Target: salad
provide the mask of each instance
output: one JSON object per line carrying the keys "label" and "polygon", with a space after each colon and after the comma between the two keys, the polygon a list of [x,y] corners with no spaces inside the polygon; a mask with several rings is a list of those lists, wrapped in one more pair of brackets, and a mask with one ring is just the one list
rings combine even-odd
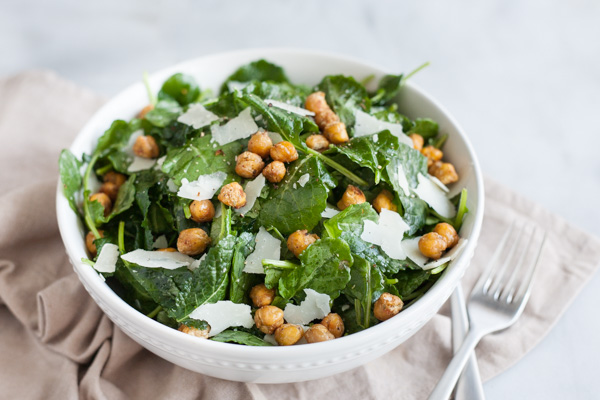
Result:
{"label": "salad", "polygon": [[193,77],[179,72],[166,80],[157,95],[148,88],[149,103],[130,121],[116,120],[99,139],[93,152],[78,159],[68,149],[61,152],[59,163],[64,195],[87,228],[85,240],[89,256],[81,261],[95,269],[111,288],[132,307],[163,324],[203,339],[255,346],[290,345],[331,340],[369,328],[400,313],[425,293],[467,242],[458,235],[466,211],[467,189],[447,188],[460,178],[453,165],[443,160],[443,147],[447,138],[432,119],[410,119],[400,113],[394,99],[410,75],[385,75],[373,93],[364,88],[371,76],[360,82],[351,76],[327,75],[314,87],[291,83],[282,68],[262,59],[240,67],[222,85],[218,95],[201,89]]}

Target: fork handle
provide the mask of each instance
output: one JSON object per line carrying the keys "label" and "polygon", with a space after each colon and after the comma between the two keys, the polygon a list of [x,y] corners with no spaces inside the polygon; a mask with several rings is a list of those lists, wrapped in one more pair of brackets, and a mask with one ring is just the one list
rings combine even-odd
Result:
{"label": "fork handle", "polygon": [[449,364],[445,372],[429,397],[430,400],[448,400],[468,360],[476,346],[483,336],[482,332],[475,329],[471,329],[465,338],[462,345]]}

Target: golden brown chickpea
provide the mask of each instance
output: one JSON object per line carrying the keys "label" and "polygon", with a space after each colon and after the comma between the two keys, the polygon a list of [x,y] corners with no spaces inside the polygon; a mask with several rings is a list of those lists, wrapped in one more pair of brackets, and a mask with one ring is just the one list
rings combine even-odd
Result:
{"label": "golden brown chickpea", "polygon": [[383,321],[387,320],[396,315],[400,312],[403,306],[402,300],[397,296],[386,292],[381,295],[379,299],[375,302],[374,307],[374,315],[378,320]]}
{"label": "golden brown chickpea", "polygon": [[319,323],[326,327],[329,332],[336,338],[338,338],[342,336],[344,332],[344,324],[342,318],[336,313],[330,313]]}
{"label": "golden brown chickpea", "polygon": [[298,153],[296,149],[293,144],[287,141],[283,141],[278,143],[271,148],[270,153],[271,158],[275,161],[279,161],[287,163],[292,162],[298,159]]}
{"label": "golden brown chickpea", "polygon": [[108,171],[103,177],[103,182],[108,182],[113,183],[119,187],[124,184],[127,179],[126,176],[120,173],[113,171]]}
{"label": "golden brown chickpea", "polygon": [[446,250],[447,246],[446,240],[443,236],[436,232],[429,232],[421,237],[418,243],[419,249],[422,254],[427,257],[436,260],[440,258],[444,250]]}
{"label": "golden brown chickpea", "polygon": [[178,329],[180,331],[187,334],[200,338],[207,339],[210,331],[210,327],[206,329],[201,330],[193,327],[190,327],[184,324],[181,324]]}
{"label": "golden brown chickpea", "polygon": [[266,131],[260,131],[252,135],[248,143],[248,151],[249,151],[258,155],[264,159],[269,157],[271,148],[273,147],[273,143],[271,139]]}
{"label": "golden brown chickpea", "polygon": [[218,200],[219,200],[226,205],[237,209],[243,207],[246,203],[246,195],[241,185],[236,182],[232,182],[222,187],[218,196]]}
{"label": "golden brown chickpea", "polygon": [[304,334],[305,339],[309,343],[314,343],[326,341],[335,339],[335,336],[323,325],[319,324],[315,324],[308,329]]}
{"label": "golden brown chickpea", "polygon": [[350,206],[350,205],[359,204],[366,202],[366,199],[364,194],[359,188],[352,185],[348,185],[346,190],[343,195],[341,199],[338,201],[337,206],[340,210],[343,210]]}
{"label": "golden brown chickpea", "polygon": [[285,166],[283,162],[279,161],[273,161],[264,168],[262,172],[265,177],[269,182],[273,183],[277,183],[281,181],[284,177],[287,171]]}
{"label": "golden brown chickpea", "polygon": [[315,92],[308,96],[305,103],[305,107],[306,109],[315,113],[315,121],[321,130],[324,130],[327,126],[340,121],[338,116],[333,112],[326,101],[324,92]]}
{"label": "golden brown chickpea", "polygon": [[268,289],[264,284],[260,284],[253,287],[250,292],[250,298],[254,306],[258,308],[269,305],[271,304],[275,296],[275,289]]}
{"label": "golden brown chickpea", "polygon": [[257,328],[262,332],[266,334],[273,334],[273,332],[283,324],[284,320],[284,314],[282,310],[274,306],[268,305],[262,307],[256,311],[254,318],[255,323]]}
{"label": "golden brown chickpea", "polygon": [[392,193],[384,189],[379,193],[373,201],[372,204],[378,213],[381,213],[381,209],[387,209],[395,212],[397,211],[397,207],[393,202],[394,197],[393,197]]}
{"label": "golden brown chickpea", "polygon": [[[91,255],[95,257],[97,253],[97,249],[95,244],[93,243],[96,239],[95,235],[91,231],[86,234],[85,240],[87,249]],[[104,237],[104,231],[102,230],[97,230],[100,235],[100,237]]]}
{"label": "golden brown chickpea", "polygon": [[435,161],[437,161],[441,160],[443,156],[443,152],[435,147],[430,145],[428,145],[421,150],[421,152],[428,160],[428,167],[432,165]]}
{"label": "golden brown chickpea", "polygon": [[179,252],[190,256],[197,255],[203,253],[211,242],[210,238],[203,229],[197,228],[190,228],[184,230],[180,232],[177,242],[177,248]]}
{"label": "golden brown chickpea", "polygon": [[336,144],[341,144],[346,143],[349,139],[346,128],[345,124],[341,122],[336,122],[325,127],[323,131],[324,135],[331,143]]}
{"label": "golden brown chickpea", "polygon": [[458,242],[459,236],[453,226],[447,223],[439,223],[434,227],[433,232],[437,233],[443,237],[447,245],[447,249],[454,247]]}
{"label": "golden brown chickpea", "polygon": [[296,343],[301,339],[304,334],[303,328],[299,325],[289,324],[284,324],[275,330],[275,339],[279,345],[283,346],[287,346],[292,345]]}
{"label": "golden brown chickpea", "polygon": [[170,247],[165,248],[158,249],[155,251],[164,252],[177,252],[177,249]]}
{"label": "golden brown chickpea", "polygon": [[297,257],[310,245],[318,240],[319,240],[319,236],[315,234],[309,234],[307,230],[297,230],[290,235],[287,240],[287,246],[290,251]]}
{"label": "golden brown chickpea", "polygon": [[89,201],[91,202],[96,201],[100,203],[103,206],[104,210],[104,216],[108,216],[110,214],[112,206],[112,202],[110,198],[107,194],[99,192],[94,194],[89,197]]}
{"label": "golden brown chickpea", "polygon": [[106,182],[101,185],[99,192],[106,194],[111,200],[114,204],[118,195],[119,189],[119,187],[115,184],[111,182]]}
{"label": "golden brown chickpea", "polygon": [[414,133],[412,134],[409,135],[409,136],[412,140],[414,149],[418,150],[416,151],[421,151],[423,148],[424,144],[424,140],[422,136],[418,134]]}
{"label": "golden brown chickpea", "polygon": [[143,119],[148,113],[154,109],[154,105],[150,104],[146,106],[138,113],[137,118],[139,119]]}
{"label": "golden brown chickpea", "polygon": [[155,139],[151,135],[141,136],[137,138],[133,145],[133,151],[135,155],[141,157],[150,159],[159,157],[159,151],[160,151]]}
{"label": "golden brown chickpea", "polygon": [[319,135],[313,134],[315,135],[310,135],[306,140],[306,145],[310,148],[317,151],[321,152],[328,149],[330,144],[330,143],[327,138],[323,135]]}
{"label": "golden brown chickpea", "polygon": [[265,164],[261,157],[257,154],[253,153],[249,151],[247,151],[237,156],[235,171],[240,176],[247,179],[252,179],[259,175],[264,168]]}
{"label": "golden brown chickpea", "polygon": [[194,200],[189,207],[191,215],[191,219],[197,222],[201,223],[205,222],[209,222],[213,220],[215,213],[215,208],[210,200]]}
{"label": "golden brown chickpea", "polygon": [[429,174],[430,174],[438,179],[445,185],[447,185],[458,181],[459,177],[453,165],[449,163],[438,161],[434,161],[429,167]]}

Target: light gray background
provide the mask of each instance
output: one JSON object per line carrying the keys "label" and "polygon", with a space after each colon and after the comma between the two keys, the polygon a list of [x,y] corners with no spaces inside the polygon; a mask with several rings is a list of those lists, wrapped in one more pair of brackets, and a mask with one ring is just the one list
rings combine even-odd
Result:
{"label": "light gray background", "polygon": [[[407,71],[428,60],[433,64],[413,80],[447,106],[468,133],[478,153],[484,173],[535,200],[584,229],[600,235],[600,156],[600,130],[597,123],[600,116],[600,2],[591,0],[551,1],[523,1],[509,0],[436,2],[432,1],[207,1],[105,0],[96,2],[60,0],[51,2],[3,0],[0,4],[0,77],[33,68],[47,68],[109,97],[140,78],[143,70],[152,71],[183,60],[215,52],[254,47],[296,47],[317,49],[355,56],[397,72]],[[516,366],[484,385],[489,399],[593,399],[599,395],[600,322],[597,311],[600,300],[600,278],[596,275],[551,333]]]}

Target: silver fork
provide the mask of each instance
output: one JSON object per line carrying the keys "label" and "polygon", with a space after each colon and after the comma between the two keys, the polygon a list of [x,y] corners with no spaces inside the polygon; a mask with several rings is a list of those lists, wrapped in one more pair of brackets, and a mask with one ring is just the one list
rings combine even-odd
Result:
{"label": "silver fork", "polygon": [[[478,342],[487,334],[508,328],[515,323],[522,313],[529,298],[532,284],[532,280],[541,252],[545,238],[544,231],[540,242],[535,244],[538,229],[532,229],[528,239],[522,240],[527,234],[525,224],[520,228],[513,241],[509,241],[514,230],[514,223],[506,232],[486,269],[472,290],[468,306],[468,310],[471,328],[458,352],[454,356],[441,379],[429,397],[430,400],[447,400],[450,396],[455,385],[468,359]],[[534,257],[525,269],[524,265],[528,255],[533,253]]]}

